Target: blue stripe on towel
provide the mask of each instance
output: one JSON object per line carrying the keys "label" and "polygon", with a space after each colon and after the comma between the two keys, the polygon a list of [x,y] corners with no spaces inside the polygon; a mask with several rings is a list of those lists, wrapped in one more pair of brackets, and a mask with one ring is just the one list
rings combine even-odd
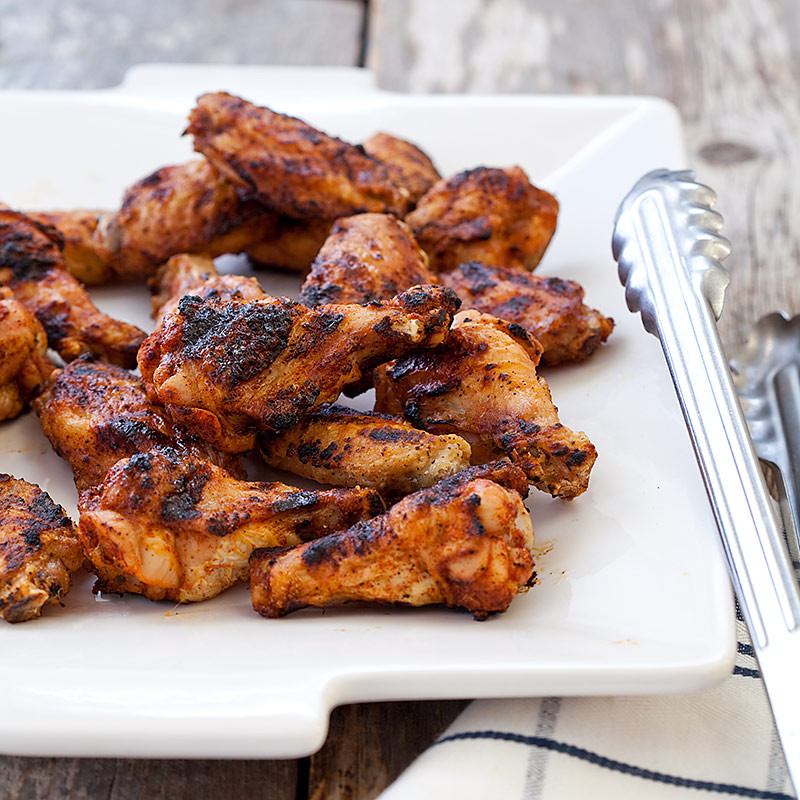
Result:
{"label": "blue stripe on towel", "polygon": [[625,774],[671,785],[687,788],[751,798],[761,798],[765,800],[795,800],[791,796],[784,793],[759,790],[741,786],[688,779],[662,773],[623,763],[575,746],[538,736],[528,736],[502,731],[486,730],[484,731],[470,731],[449,735],[436,741],[434,745],[460,740],[489,739],[507,741],[535,746],[581,759],[595,765]]}

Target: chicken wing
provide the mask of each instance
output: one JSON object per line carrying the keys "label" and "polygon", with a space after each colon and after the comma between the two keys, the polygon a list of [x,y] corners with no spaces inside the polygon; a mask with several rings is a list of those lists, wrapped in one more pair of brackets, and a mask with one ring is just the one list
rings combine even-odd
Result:
{"label": "chicken wing", "polygon": [[75,528],[60,505],[56,505],[49,496],[36,485],[0,473],[0,616],[8,622],[21,622],[40,616],[43,606],[49,603],[60,603],[69,590],[71,574],[80,568],[85,560]]}
{"label": "chicken wing", "polygon": [[108,240],[114,255],[113,269],[118,278],[129,279],[152,275],[156,268],[170,257],[180,253],[204,254],[213,257],[228,253],[239,253],[249,246],[273,235],[276,230],[277,217],[256,200],[242,198],[233,184],[224,179],[209,162],[204,159],[160,169],[131,186],[124,194],[122,205],[109,225]]}
{"label": "chicken wing", "polygon": [[413,288],[386,303],[359,305],[330,305],[312,309],[282,297],[244,303],[184,297],[140,349],[139,364],[151,400],[167,405],[176,421],[227,452],[243,452],[254,447],[256,429],[285,431],[324,403],[335,400],[344,385],[358,381],[366,371],[415,347],[432,347],[444,340],[459,302],[452,290],[430,286]]}
{"label": "chicken wing", "polygon": [[614,320],[604,316],[598,311],[583,304],[584,291],[578,283],[553,277],[544,277],[507,267],[491,266],[477,262],[468,262],[440,275],[441,283],[453,289],[463,301],[463,308],[491,314],[506,321],[519,324],[541,343],[543,350],[541,363],[548,366],[585,360],[608,338],[614,327]]}
{"label": "chicken wing", "polygon": [[404,494],[429,486],[469,465],[470,449],[466,441],[455,435],[433,435],[416,429],[405,421],[386,415],[371,413],[360,413],[338,405],[326,405],[282,434],[262,436],[261,450],[267,464],[322,483],[344,486],[362,485],[385,491]]}
{"label": "chicken wing", "polygon": [[405,218],[419,243],[429,256],[431,268],[437,272],[445,272],[465,262],[476,260],[493,265],[534,269],[541,259],[556,229],[558,204],[553,196],[531,184],[525,172],[519,167],[504,169],[478,167],[437,182],[419,201],[416,209]]}
{"label": "chicken wing", "polygon": [[456,316],[450,337],[443,345],[433,350],[411,354],[375,370],[376,410],[406,418],[416,426],[437,433],[452,432],[463,436],[471,444],[473,461],[480,463],[503,453],[524,470],[533,486],[558,497],[572,499],[586,490],[590,472],[596,458],[596,450],[584,433],[571,431],[560,422],[546,382],[535,372],[541,349],[520,325],[506,323],[489,315],[463,311]]}
{"label": "chicken wing", "polygon": [[306,273],[329,234],[335,220],[329,219],[296,219],[282,215],[277,215],[276,227],[273,232],[262,240],[244,249],[255,269],[274,268],[291,272]]}
{"label": "chicken wing", "polygon": [[201,255],[180,254],[169,259],[148,282],[153,293],[152,304],[152,314],[158,328],[164,316],[175,310],[181,298],[190,294],[204,299],[215,298],[222,300],[245,301],[255,300],[265,297],[264,293],[256,279],[237,275],[219,275],[212,259]]}
{"label": "chicken wing", "polygon": [[415,204],[441,177],[431,160],[421,149],[412,143],[383,132],[379,132],[363,142],[363,149],[369,154],[385,164],[393,181],[408,190],[411,203]]}
{"label": "chicken wing", "polygon": [[71,465],[77,489],[81,491],[101,483],[109,470],[117,461],[158,446],[171,446],[179,452],[213,461],[236,475],[243,474],[238,458],[220,453],[203,442],[196,442],[174,425],[162,407],[149,402],[141,380],[128,371],[112,365],[100,363],[85,356],[72,362],[56,374],[49,387],[33,404],[45,433],[56,453]]}
{"label": "chicken wing", "polygon": [[135,366],[137,349],[147,335],[135,326],[113,319],[96,308],[80,283],[66,271],[62,253],[63,239],[54,228],[34,221],[19,212],[0,210],[0,284],[5,284],[12,290],[16,299],[35,315],[46,332],[49,344],[66,362],[87,351],[105,360],[122,366]]}
{"label": "chicken wing", "polygon": [[155,600],[168,599],[179,602],[206,600],[248,577],[248,557],[257,547],[291,545],[336,531],[382,512],[384,506],[375,492],[361,488],[323,491],[304,491],[278,483],[257,483],[237,480],[208,462],[166,448],[140,454],[114,465],[102,485],[81,494],[79,535],[98,579],[95,590],[117,593],[134,592]]}
{"label": "chicken wing", "polygon": [[292,217],[330,219],[366,211],[403,214],[410,208],[409,192],[393,182],[389,171],[383,163],[365,153],[363,149],[327,135],[296,118],[275,112],[226,93],[219,92],[201,96],[190,114],[187,132],[193,136],[195,150],[204,154],[229,181],[254,194],[272,210]]}
{"label": "chicken wing", "polygon": [[258,550],[251,556],[251,592],[254,609],[266,617],[278,617],[307,606],[328,607],[353,601],[384,602],[415,606],[441,603],[470,610],[477,619],[485,619],[490,613],[505,611],[517,594],[531,585],[534,575],[533,549],[534,535],[529,515],[518,492],[527,490],[524,473],[512,466],[498,463],[466,470],[405,498],[382,516],[312,542],[281,552]]}
{"label": "chicken wing", "polygon": [[113,262],[115,256],[108,245],[108,228],[114,212],[98,210],[43,211],[26,211],[26,215],[36,221],[57,229],[64,239],[63,257],[67,271],[84,284],[104,284],[114,278]]}
{"label": "chicken wing", "polygon": [[47,342],[45,333],[37,319],[15,299],[11,290],[0,286],[0,421],[14,418],[26,408],[31,399],[40,392],[55,367],[46,356]]}
{"label": "chicken wing", "polygon": [[436,277],[428,268],[428,260],[404,223],[389,215],[369,213],[356,215],[337,220],[313,263],[301,289],[300,301],[311,307],[332,303],[364,303],[374,300],[388,300],[411,286],[437,283]]}

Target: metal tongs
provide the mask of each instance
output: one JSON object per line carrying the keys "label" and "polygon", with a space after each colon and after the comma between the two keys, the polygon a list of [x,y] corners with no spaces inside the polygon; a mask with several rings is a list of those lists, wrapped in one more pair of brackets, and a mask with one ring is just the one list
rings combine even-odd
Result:
{"label": "metal tongs", "polygon": [[730,243],[719,234],[723,218],[712,209],[716,199],[714,191],[693,181],[693,172],[657,170],[640,179],[619,207],[612,244],[630,311],[640,311],[645,329],[660,339],[714,513],[736,593],[749,632],[767,692],[793,784],[800,790],[800,694],[797,689],[797,672],[800,667],[800,597],[783,536],[746,423],[715,326],[721,312],[728,275],[719,261],[730,253]]}

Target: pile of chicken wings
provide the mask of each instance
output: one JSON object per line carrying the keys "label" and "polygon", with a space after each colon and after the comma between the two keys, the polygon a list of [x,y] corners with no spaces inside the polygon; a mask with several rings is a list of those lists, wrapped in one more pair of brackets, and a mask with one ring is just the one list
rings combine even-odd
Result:
{"label": "pile of chicken wings", "polygon": [[[35,618],[47,603],[61,603],[75,571],[87,568],[96,576],[95,591],[141,594],[154,600],[201,601],[249,579],[254,609],[266,617],[352,602],[439,604],[466,609],[478,620],[502,611],[535,581],[532,522],[523,501],[530,486],[568,501],[586,491],[597,452],[587,436],[562,424],[539,367],[586,360],[612,332],[613,321],[583,303],[583,288],[571,281],[533,274],[555,231],[559,204],[519,168],[476,168],[442,179],[428,156],[413,144],[382,132],[358,145],[333,138],[301,121],[223,92],[200,96],[187,125],[201,159],[159,169],[126,190],[119,210],[23,212],[0,205],[0,421],[33,409],[55,452],[70,464],[79,494],[79,519],[73,523],[43,490],[19,478],[0,474],[0,615],[10,623]],[[151,289],[154,330],[150,334],[98,311],[84,286],[115,281],[146,281]],[[218,273],[213,259],[227,253],[246,254],[254,265],[298,273],[299,300],[270,296],[253,277]],[[314,489],[247,479],[243,456],[316,483]],[[374,411],[355,411],[340,402],[373,388]]]}

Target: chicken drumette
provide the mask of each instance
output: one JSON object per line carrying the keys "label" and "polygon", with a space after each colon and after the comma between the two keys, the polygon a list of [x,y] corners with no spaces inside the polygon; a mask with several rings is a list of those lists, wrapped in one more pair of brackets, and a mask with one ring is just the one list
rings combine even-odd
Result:
{"label": "chicken drumette", "polygon": [[13,418],[24,410],[32,398],[40,392],[55,367],[46,356],[47,342],[45,333],[37,319],[15,299],[11,290],[0,286],[0,421]]}
{"label": "chicken drumette", "polygon": [[84,563],[84,555],[74,527],[61,506],[54,503],[49,495],[33,484],[0,473],[0,616],[9,622],[25,621],[39,616],[45,603],[60,603],[70,588],[70,575]]}
{"label": "chicken drumette", "polygon": [[362,488],[307,491],[277,483],[258,483],[237,480],[209,462],[166,448],[139,454],[114,465],[101,485],[81,494],[79,536],[98,580],[95,589],[114,593],[133,592],[155,599],[168,599],[179,602],[205,600],[247,578],[249,556],[257,547],[293,545],[342,529],[382,512],[384,506],[376,492]]}
{"label": "chicken drumette", "polygon": [[162,407],[148,401],[141,379],[126,370],[84,356],[72,362],[55,375],[49,388],[33,402],[44,432],[56,452],[70,464],[78,490],[82,491],[102,482],[108,471],[117,461],[158,446],[171,446],[179,452],[213,461],[236,475],[242,474],[238,458],[220,453],[206,443],[195,441],[175,426]]}
{"label": "chicken drumette", "polygon": [[175,419],[206,440],[229,452],[243,452],[254,447],[256,429],[282,432],[325,403],[334,401],[344,386],[358,381],[366,371],[414,348],[435,346],[446,338],[458,301],[452,290],[431,286],[412,288],[388,302],[360,305],[329,305],[311,309],[285,298],[271,298],[245,303],[184,297],[140,349],[139,362],[150,398],[167,406]]}
{"label": "chicken drumette", "polygon": [[419,427],[437,433],[451,432],[463,436],[471,444],[473,462],[479,463],[504,454],[525,471],[531,483],[554,496],[572,499],[586,490],[591,469],[596,458],[596,450],[584,433],[572,431],[560,422],[546,382],[535,372],[541,349],[520,325],[506,323],[491,316],[465,311],[456,316],[450,336],[444,344],[433,350],[411,354],[379,368],[375,372],[376,410],[403,417]]}
{"label": "chicken drumette", "polygon": [[478,262],[469,262],[439,276],[441,283],[453,289],[463,301],[463,308],[476,310],[522,326],[543,346],[541,363],[548,366],[583,360],[593,353],[609,336],[614,326],[614,320],[583,304],[584,291],[578,283],[553,277],[544,277],[507,267],[491,266]]}
{"label": "chicken drumette", "polygon": [[429,255],[431,268],[438,273],[450,270],[465,262],[476,260],[486,263],[533,270],[539,262],[555,231],[559,204],[553,196],[531,184],[525,172],[519,167],[504,169],[479,167],[439,181],[419,201],[415,210],[407,216],[406,220],[421,246]]}
{"label": "chicken drumette", "polygon": [[137,349],[147,335],[135,326],[113,319],[96,308],[80,283],[66,271],[62,252],[63,240],[57,231],[18,212],[0,209],[0,284],[8,285],[17,300],[36,316],[47,334],[49,344],[66,362],[83,353],[92,353],[109,362],[128,367],[135,365]]}
{"label": "chicken drumette", "polygon": [[332,303],[364,303],[374,300],[388,300],[411,286],[437,283],[436,277],[428,268],[428,258],[414,239],[406,225],[392,216],[381,214],[361,214],[337,220],[311,267],[310,273],[304,281],[300,296],[301,302],[311,307]]}
{"label": "chicken drumette", "polygon": [[466,441],[455,435],[433,435],[415,428],[403,420],[377,413],[361,413],[336,405],[326,405],[282,434],[264,435],[261,441],[261,450],[267,464],[322,483],[345,486],[362,485],[394,493],[406,493],[429,486],[469,465],[470,449]]}
{"label": "chicken drumette", "polygon": [[195,149],[205,155],[228,180],[254,195],[274,211],[293,217],[331,219],[365,211],[403,214],[411,207],[409,191],[395,183],[390,172],[382,162],[366,154],[363,149],[327,135],[299,119],[256,106],[240,98],[222,92],[202,95],[190,114],[187,132],[193,136]]}
{"label": "chicken drumette", "polygon": [[415,606],[440,603],[469,610],[480,620],[492,613],[505,611],[517,594],[532,583],[534,535],[529,515],[519,494],[528,492],[524,473],[510,464],[499,462],[466,470],[405,498],[383,515],[339,533],[281,552],[257,550],[251,558],[250,585],[254,609],[266,617],[277,617],[307,606],[327,607],[355,601],[394,603]]}

